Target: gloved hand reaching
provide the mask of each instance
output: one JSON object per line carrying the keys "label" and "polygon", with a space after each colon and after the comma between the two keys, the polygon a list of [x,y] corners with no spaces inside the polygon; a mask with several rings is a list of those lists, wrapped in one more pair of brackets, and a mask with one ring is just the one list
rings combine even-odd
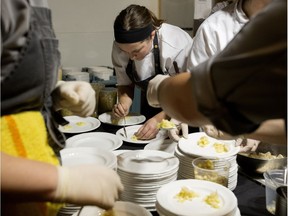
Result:
{"label": "gloved hand reaching", "polygon": [[214,138],[218,139],[222,139],[224,140],[228,139],[233,140],[231,139],[236,139],[236,146],[240,146],[240,152],[253,151],[255,151],[257,148],[260,141],[252,139],[247,139],[243,137],[245,136],[240,137],[229,135],[229,134],[219,130],[215,127],[212,125],[206,125],[202,127],[202,128],[207,135]]}
{"label": "gloved hand reaching", "polygon": [[188,137],[188,125],[184,123],[182,123],[178,121],[175,119],[171,119],[170,122],[173,122],[176,126],[177,127],[169,130],[168,129],[168,134],[169,138],[176,142],[178,142],[179,141],[181,137],[179,136],[181,129],[182,131],[182,136],[187,139]]}
{"label": "gloved hand reaching", "polygon": [[167,78],[171,76],[167,75],[157,75],[151,80],[149,82],[146,95],[147,95],[147,100],[150,106],[155,107],[160,107],[160,104],[158,100],[158,89],[161,82]]}
{"label": "gloved hand reaching", "polygon": [[101,208],[108,209],[112,207],[119,197],[119,193],[123,191],[124,189],[119,177],[116,172],[111,169],[107,167],[94,165],[78,165],[80,166],[68,167],[58,167],[58,184],[57,189],[55,195],[55,201],[71,203],[81,205],[95,205]]}
{"label": "gloved hand reaching", "polygon": [[82,81],[68,81],[70,82],[59,81],[56,86],[56,87],[52,93],[52,95],[54,106],[56,110],[63,108],[67,108],[68,109],[75,114],[81,116],[88,116],[92,115],[95,110],[96,102],[95,92],[89,83]]}

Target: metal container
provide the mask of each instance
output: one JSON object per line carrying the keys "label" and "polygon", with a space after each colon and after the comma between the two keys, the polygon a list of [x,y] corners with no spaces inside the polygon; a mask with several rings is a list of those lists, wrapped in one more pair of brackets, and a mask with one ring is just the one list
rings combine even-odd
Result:
{"label": "metal container", "polygon": [[243,171],[254,174],[262,174],[267,171],[269,170],[276,169],[281,169],[287,166],[287,146],[285,145],[279,145],[266,143],[260,142],[262,143],[259,143],[258,147],[255,152],[259,153],[260,152],[264,153],[269,152],[271,152],[271,154],[276,155],[282,154],[285,158],[275,159],[262,159],[249,157],[249,152],[238,153],[237,158],[237,162]]}

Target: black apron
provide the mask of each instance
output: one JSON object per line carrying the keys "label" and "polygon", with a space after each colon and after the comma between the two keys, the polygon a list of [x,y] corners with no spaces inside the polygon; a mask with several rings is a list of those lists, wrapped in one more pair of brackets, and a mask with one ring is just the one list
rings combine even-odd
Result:
{"label": "black apron", "polygon": [[[58,123],[62,123],[63,119],[60,115],[53,110],[52,103],[51,93],[56,84],[58,75],[58,69],[60,65],[60,54],[58,50],[58,41],[55,36],[52,26],[51,17],[51,12],[48,8],[35,6],[33,1],[31,1],[31,17],[29,30],[28,32],[26,46],[22,48],[19,60],[15,62],[7,78],[1,81],[1,116],[26,111],[40,111],[44,116],[49,135],[49,143],[54,147],[56,147],[55,142],[60,148],[64,147],[65,141],[65,137],[58,129]],[[1,69],[5,70],[5,66],[1,65]],[[36,0],[35,4],[39,4]]]}
{"label": "black apron", "polygon": [[134,60],[133,62],[130,58],[126,69],[126,73],[135,86],[141,89],[141,105],[140,110],[141,114],[145,116],[148,120],[149,119],[157,114],[163,110],[161,108],[157,108],[151,107],[148,103],[146,95],[146,93],[149,81],[159,74],[165,75],[168,72],[163,72],[161,68],[160,61],[160,52],[158,44],[158,39],[157,34],[156,32],[153,42],[153,47],[154,45],[153,51],[155,64],[155,75],[141,81],[137,75],[137,73],[135,69]]}

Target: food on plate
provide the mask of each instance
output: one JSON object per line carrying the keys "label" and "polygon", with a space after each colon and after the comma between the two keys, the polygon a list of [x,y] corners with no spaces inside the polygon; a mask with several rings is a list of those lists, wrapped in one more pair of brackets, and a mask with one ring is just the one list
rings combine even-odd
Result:
{"label": "food on plate", "polygon": [[132,141],[137,141],[138,139],[136,135],[134,133],[133,136],[131,138]]}
{"label": "food on plate", "polygon": [[214,143],[213,146],[216,152],[219,153],[224,153],[229,152],[229,147],[226,145],[222,143]]}
{"label": "food on plate", "polygon": [[113,210],[106,210],[102,212],[101,215],[102,216],[116,216],[116,215]]}
{"label": "food on plate", "polygon": [[252,158],[261,159],[271,160],[272,159],[277,159],[284,158],[284,156],[282,154],[274,155],[269,151],[265,153],[261,152],[253,152],[247,153],[247,156]]}
{"label": "food on plate", "polygon": [[205,197],[204,202],[214,208],[220,208],[220,199],[218,195],[217,191],[214,192]]}
{"label": "food on plate", "polygon": [[209,141],[208,138],[209,137],[204,136],[200,137],[200,138],[197,143],[199,145],[197,146],[204,147],[205,147],[209,145]]}
{"label": "food on plate", "polygon": [[195,192],[184,186],[184,187],[181,188],[180,192],[175,195],[175,197],[177,200],[177,201],[182,203],[188,200],[190,201],[194,198],[199,197],[199,196],[200,195]]}
{"label": "food on plate", "polygon": [[174,128],[177,126],[172,122],[168,120],[164,119],[159,123],[157,124],[157,128],[160,129],[167,129]]}
{"label": "food on plate", "polygon": [[72,129],[72,126],[69,124],[68,124],[64,126],[63,127],[64,130],[68,130]]}
{"label": "food on plate", "polygon": [[87,124],[84,122],[76,122],[76,125],[82,127],[80,126],[85,126]]}

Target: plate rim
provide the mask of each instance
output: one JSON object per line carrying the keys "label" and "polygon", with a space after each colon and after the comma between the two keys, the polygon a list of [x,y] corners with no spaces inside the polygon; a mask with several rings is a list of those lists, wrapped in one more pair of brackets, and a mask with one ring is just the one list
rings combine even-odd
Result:
{"label": "plate rim", "polygon": [[67,139],[65,144],[65,148],[72,148],[85,147],[83,146],[71,146],[73,145],[68,143],[71,142],[72,142],[85,137],[87,138],[90,134],[90,137],[99,137],[99,135],[103,135],[105,134],[106,136],[109,135],[109,137],[113,137],[115,141],[115,139],[117,139],[117,143],[115,145],[113,149],[108,149],[112,151],[117,149],[123,145],[123,140],[119,138],[119,137],[112,133],[104,132],[87,132],[89,133],[84,133],[73,136]]}

